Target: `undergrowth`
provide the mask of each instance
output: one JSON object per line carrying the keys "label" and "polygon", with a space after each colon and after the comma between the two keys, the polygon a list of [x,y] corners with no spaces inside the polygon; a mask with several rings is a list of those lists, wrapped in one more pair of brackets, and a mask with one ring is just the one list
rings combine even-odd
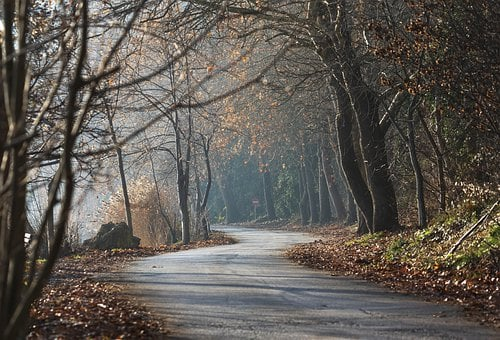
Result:
{"label": "undergrowth", "polygon": [[469,268],[473,273],[479,265],[490,267],[491,272],[500,271],[500,227],[499,223],[500,209],[492,212],[491,216],[478,226],[475,232],[465,239],[458,247],[456,251],[450,254],[450,251],[471,226],[475,224],[482,215],[486,213],[487,207],[483,204],[474,204],[468,203],[439,216],[425,229],[401,233],[393,237],[384,254],[384,258],[389,261],[396,261],[402,264],[410,264],[426,270],[430,269],[443,268],[460,270]]}
{"label": "undergrowth", "polygon": [[457,243],[493,205],[469,201],[436,218],[424,229],[411,227],[392,233],[387,232],[361,236],[357,236],[355,227],[346,228],[332,227],[324,234],[324,238],[311,243],[296,246],[286,252],[287,256],[296,262],[339,275],[356,276],[382,283],[396,290],[421,295],[428,299],[440,301],[450,301],[462,305],[475,317],[500,328],[500,224],[500,209],[498,205],[491,213],[470,235],[457,245]]}

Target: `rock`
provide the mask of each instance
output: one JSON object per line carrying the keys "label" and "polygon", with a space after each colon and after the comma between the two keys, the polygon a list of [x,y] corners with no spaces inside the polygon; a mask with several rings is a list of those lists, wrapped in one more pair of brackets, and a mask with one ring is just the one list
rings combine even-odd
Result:
{"label": "rock", "polygon": [[116,223],[111,223],[103,224],[99,230],[96,236],[88,240],[84,241],[83,246],[85,247],[104,250],[118,248],[137,248],[140,242],[140,238],[133,236],[131,228],[124,222]]}

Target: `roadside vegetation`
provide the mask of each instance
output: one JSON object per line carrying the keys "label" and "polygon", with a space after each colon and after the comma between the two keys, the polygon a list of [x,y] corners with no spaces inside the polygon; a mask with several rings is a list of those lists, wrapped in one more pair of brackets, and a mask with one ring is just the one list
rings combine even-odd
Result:
{"label": "roadside vegetation", "polygon": [[[316,230],[319,239],[312,243],[298,245],[287,251],[286,255],[295,262],[329,272],[333,275],[344,275],[358,277],[380,283],[399,292],[415,294],[432,301],[453,303],[462,306],[470,316],[486,325],[500,327],[500,208],[469,203],[452,210],[447,214],[440,215],[426,228],[408,227],[396,232],[382,232],[360,236],[356,234],[356,228],[328,226]],[[488,215],[479,225],[481,217]]]}

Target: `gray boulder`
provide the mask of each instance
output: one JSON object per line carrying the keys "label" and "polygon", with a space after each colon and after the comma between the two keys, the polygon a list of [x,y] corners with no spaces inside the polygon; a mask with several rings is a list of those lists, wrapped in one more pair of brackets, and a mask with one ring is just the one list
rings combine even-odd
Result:
{"label": "gray boulder", "polygon": [[137,248],[140,242],[140,238],[133,236],[131,228],[124,222],[116,223],[111,223],[103,224],[96,235],[92,238],[84,241],[83,246],[88,248],[105,250],[119,248]]}

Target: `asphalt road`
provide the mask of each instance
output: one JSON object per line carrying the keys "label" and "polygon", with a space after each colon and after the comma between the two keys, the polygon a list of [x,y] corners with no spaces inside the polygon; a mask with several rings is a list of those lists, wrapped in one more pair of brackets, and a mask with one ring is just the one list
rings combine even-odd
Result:
{"label": "asphalt road", "polygon": [[427,303],[409,296],[393,293],[376,285],[359,280],[335,277],[290,263],[281,256],[281,251],[292,244],[312,241],[310,236],[298,233],[264,231],[250,228],[230,227],[218,227],[237,238],[239,243],[233,245],[198,249],[146,258],[135,262],[119,275],[121,281],[127,284],[130,293],[167,321],[167,327],[173,331],[172,338],[181,339],[394,339],[500,339],[500,332],[469,321],[460,316],[460,310],[452,306]]}

